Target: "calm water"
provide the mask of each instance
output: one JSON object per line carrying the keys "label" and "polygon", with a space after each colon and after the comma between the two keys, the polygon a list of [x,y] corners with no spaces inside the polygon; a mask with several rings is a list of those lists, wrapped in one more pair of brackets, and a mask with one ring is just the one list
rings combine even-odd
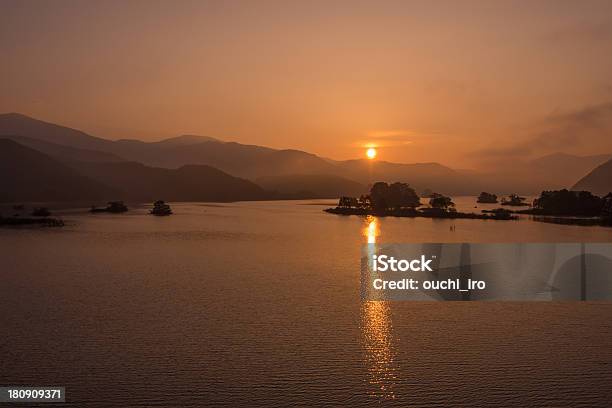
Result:
{"label": "calm water", "polygon": [[[174,204],[172,217],[151,217],[142,208],[122,215],[91,215],[79,210],[64,212],[65,229],[0,230],[0,333],[0,385],[66,385],[69,406],[101,406],[307,405],[338,404],[356,406],[382,403],[401,406],[564,406],[605,407],[612,401],[612,303],[360,303],[359,296],[360,245],[369,240],[380,242],[505,242],[612,241],[612,229],[556,225],[527,221],[438,220],[388,218],[373,220],[324,214],[320,202],[271,202],[220,204]],[[471,209],[474,199],[458,198],[459,209]]]}

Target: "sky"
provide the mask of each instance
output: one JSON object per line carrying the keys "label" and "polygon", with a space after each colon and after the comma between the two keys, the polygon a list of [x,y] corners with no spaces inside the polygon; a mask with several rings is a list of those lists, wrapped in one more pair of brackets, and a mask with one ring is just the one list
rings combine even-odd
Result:
{"label": "sky", "polygon": [[612,2],[608,1],[248,1],[89,1],[55,1],[0,0],[0,112],[17,112],[112,139],[127,138],[158,140],[183,134],[199,134],[242,143],[304,150],[334,159],[362,158],[367,145],[377,145],[380,159],[399,162],[438,162],[457,168],[474,168],[561,151],[581,155],[612,153]]}

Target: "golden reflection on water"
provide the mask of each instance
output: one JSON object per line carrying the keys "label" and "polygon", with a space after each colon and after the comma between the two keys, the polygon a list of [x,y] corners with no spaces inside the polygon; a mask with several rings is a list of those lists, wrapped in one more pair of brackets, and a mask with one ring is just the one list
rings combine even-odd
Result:
{"label": "golden reflection on water", "polygon": [[363,233],[367,238],[367,244],[376,244],[376,238],[379,234],[378,221],[375,217],[371,216],[367,216],[366,221],[367,226],[364,229]]}
{"label": "golden reflection on water", "polygon": [[[390,303],[382,301],[364,301],[361,308],[362,322],[361,330],[363,336],[365,355],[365,360],[369,374],[368,382],[371,386],[368,392],[371,396],[379,399],[386,400],[395,398],[394,388],[399,370],[396,360],[396,354],[394,346],[393,329],[390,313]],[[368,243],[367,250],[368,262],[376,251],[376,241],[380,233],[377,217],[367,216],[366,221],[366,226],[362,232]]]}
{"label": "golden reflection on water", "polygon": [[362,303],[362,334],[364,339],[365,357],[369,375],[368,383],[372,386],[367,392],[373,397],[384,400],[395,398],[394,387],[399,372],[399,368],[396,359],[396,353],[394,345],[393,328],[390,314],[389,303],[382,301],[368,301]]}

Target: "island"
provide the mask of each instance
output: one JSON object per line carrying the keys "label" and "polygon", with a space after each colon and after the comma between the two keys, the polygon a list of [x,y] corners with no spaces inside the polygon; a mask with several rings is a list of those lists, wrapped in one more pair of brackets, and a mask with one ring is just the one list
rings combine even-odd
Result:
{"label": "island", "polygon": [[32,226],[55,227],[60,227],[64,226],[64,222],[60,219],[56,218],[51,218],[51,213],[46,207],[37,207],[32,210],[31,217],[22,216],[21,212],[26,207],[23,205],[14,205],[12,209],[20,212],[15,213],[10,217],[5,217],[0,213],[0,226],[5,227]]}
{"label": "island", "polygon": [[482,213],[498,213],[502,211],[513,214],[531,215],[534,221],[554,223],[558,224],[588,226],[612,226],[612,193],[608,193],[606,196],[602,197],[595,195],[588,191],[574,191],[563,189],[562,190],[542,191],[539,197],[534,200],[532,208],[512,211],[500,208],[493,210],[483,210]]}
{"label": "island", "polygon": [[560,224],[590,226],[588,225],[612,226],[612,193],[608,193],[606,196],[602,197],[595,195],[588,191],[572,191],[565,189],[560,190],[548,191],[543,191],[539,197],[534,200],[533,208],[526,210],[517,211],[514,213],[532,215],[535,221],[556,223]]}
{"label": "island", "polygon": [[97,208],[96,206],[92,206],[90,210],[91,213],[101,213],[105,212],[112,213],[120,213],[127,212],[129,208],[125,205],[123,201],[111,201],[109,202],[108,202],[106,207],[102,208]]}
{"label": "island", "polygon": [[517,194],[512,194],[507,197],[504,197],[502,200],[501,205],[510,206],[529,206],[529,204],[525,202],[526,197],[522,197]]}
{"label": "island", "polygon": [[485,192],[481,192],[477,200],[477,203],[498,203],[498,199],[497,195],[491,193]]}
{"label": "island", "polygon": [[162,200],[159,200],[154,202],[154,207],[150,210],[150,214],[152,215],[161,216],[168,216],[172,214],[172,211],[169,205],[167,204]]}
{"label": "island", "polygon": [[519,218],[509,212],[502,212],[487,214],[465,213],[456,211],[455,206],[451,198],[438,193],[432,193],[427,207],[419,208],[423,206],[418,195],[408,184],[399,182],[389,184],[385,182],[376,182],[371,188],[369,194],[357,197],[340,197],[337,207],[324,209],[325,212],[340,215],[363,215],[405,217],[413,217],[458,219],[513,220]]}

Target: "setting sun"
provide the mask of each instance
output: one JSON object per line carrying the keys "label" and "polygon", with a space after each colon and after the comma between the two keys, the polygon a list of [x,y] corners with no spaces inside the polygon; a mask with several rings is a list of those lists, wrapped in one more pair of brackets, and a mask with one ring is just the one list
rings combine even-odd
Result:
{"label": "setting sun", "polygon": [[377,155],[377,150],[374,148],[368,148],[366,152],[366,156],[370,159],[374,159]]}

